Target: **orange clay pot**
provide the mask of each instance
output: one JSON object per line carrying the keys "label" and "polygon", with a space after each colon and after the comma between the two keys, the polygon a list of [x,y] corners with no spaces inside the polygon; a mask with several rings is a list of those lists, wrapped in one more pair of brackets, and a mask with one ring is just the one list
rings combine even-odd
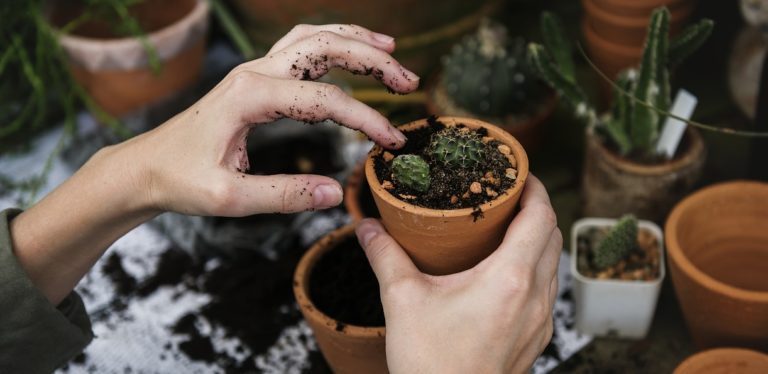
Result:
{"label": "orange clay pot", "polygon": [[608,149],[598,137],[588,130],[586,136],[586,144],[584,165],[582,177],[582,190],[583,212],[585,216],[615,218],[627,213],[632,213],[641,218],[658,222],[662,222],[673,205],[683,198],[693,189],[701,175],[706,155],[706,149],[701,136],[696,130],[688,128],[677,156],[668,162],[657,164],[640,164],[624,158]]}
{"label": "orange clay pot", "polygon": [[[405,250],[417,266],[424,272],[435,275],[455,273],[471,268],[491,253],[498,247],[511,220],[528,176],[528,160],[526,152],[515,138],[498,127],[479,120],[459,117],[441,117],[437,119],[448,126],[463,124],[471,129],[485,128],[490,136],[511,148],[511,154],[517,162],[517,179],[513,187],[501,194],[495,199],[479,206],[483,216],[475,220],[472,208],[448,210],[438,210],[416,206],[396,198],[381,186],[374,169],[374,156],[382,153],[382,148],[377,146],[372,149],[366,161],[365,174],[384,224],[387,230]],[[428,125],[426,119],[421,119],[399,127],[407,136],[408,131]]]}
{"label": "orange clay pot", "polygon": [[339,243],[354,235],[354,225],[347,225],[331,233],[317,241],[304,255],[297,266],[294,276],[293,289],[297,302],[304,317],[313,331],[316,340],[322,353],[332,370],[338,374],[348,374],[367,373],[376,374],[388,372],[385,351],[385,327],[365,327],[346,324],[344,328],[338,331],[339,322],[318,310],[310,298],[309,287],[310,278],[314,267],[322,257]]}
{"label": "orange clay pot", "polygon": [[[149,66],[146,49],[136,37],[115,37],[109,25],[99,20],[90,22],[76,28],[73,33],[60,35],[60,43],[70,59],[70,67],[75,78],[103,110],[114,116],[125,115],[151,103],[156,102],[194,83],[200,75],[205,49],[209,7],[206,0],[154,0],[141,3],[130,8],[131,14],[135,17],[146,32],[149,43],[154,46],[163,66],[158,75]],[[51,20],[56,26],[62,26],[79,15],[80,10],[61,5],[52,9]]]}
{"label": "orange clay pot", "polygon": [[[590,58],[600,71],[613,81],[615,80],[619,73],[626,68],[639,65],[640,60],[642,56],[642,46],[630,46],[614,43],[597,34],[590,23],[584,21],[582,24],[582,31],[586,44],[586,48]],[[610,92],[609,85],[601,77],[600,81],[604,91]]]}
{"label": "orange clay pot", "polygon": [[478,118],[491,123],[499,123],[500,127],[518,140],[526,150],[533,152],[540,147],[542,129],[556,109],[558,100],[557,94],[553,90],[540,104],[537,112],[527,117],[508,116],[504,118],[484,118],[468,111],[457,105],[448,94],[438,78],[428,88],[426,103],[427,110],[429,114],[440,116],[450,116]]}
{"label": "orange clay pot", "polygon": [[[609,42],[629,47],[642,48],[646,37],[648,25],[652,11],[657,7],[670,3],[675,6],[668,7],[670,11],[670,35],[677,35],[686,24],[695,7],[695,3],[687,1],[652,0],[643,2],[628,1],[590,0],[581,0],[585,13],[585,22],[590,24],[597,35]],[[642,6],[634,7],[630,5],[636,3]]]}
{"label": "orange clay pot", "polygon": [[364,176],[365,164],[365,159],[356,164],[348,177],[344,186],[344,205],[353,223],[368,217],[378,218],[379,215],[377,211],[367,182]]}
{"label": "orange clay pot", "polygon": [[724,346],[752,348],[768,352],[768,183],[745,181],[734,181],[711,186],[698,191],[676,205],[666,222],[665,237],[672,281],[684,316],[694,342],[700,348]]}
{"label": "orange clay pot", "polygon": [[726,348],[719,348],[705,351],[695,354],[686,359],[674,370],[673,374],[732,374],[736,373],[743,374],[763,374],[768,373],[768,355],[758,352],[746,349]]}

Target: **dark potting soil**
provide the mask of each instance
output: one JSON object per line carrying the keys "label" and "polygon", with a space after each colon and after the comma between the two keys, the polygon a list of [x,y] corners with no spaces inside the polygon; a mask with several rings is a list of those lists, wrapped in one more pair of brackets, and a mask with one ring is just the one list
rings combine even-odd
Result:
{"label": "dark potting soil", "polygon": [[[433,116],[428,119],[428,126],[406,132],[408,140],[404,147],[398,150],[389,151],[395,157],[402,154],[415,154],[421,156],[429,165],[430,169],[431,183],[427,192],[421,193],[396,183],[392,181],[391,163],[384,159],[383,153],[374,157],[374,168],[380,183],[387,181],[393,182],[394,188],[388,191],[394,196],[399,199],[415,205],[433,209],[457,209],[473,207],[475,208],[502,195],[514,185],[515,181],[505,177],[507,169],[512,167],[506,156],[500,153],[497,148],[501,144],[497,139],[484,144],[485,148],[484,156],[480,163],[482,167],[474,169],[459,169],[444,165],[431,158],[425,151],[431,141],[432,135],[446,127],[438,118]],[[469,193],[470,187],[473,182],[479,182],[482,188],[480,193]],[[491,172],[498,185],[483,177],[487,172]],[[487,136],[487,131],[483,129],[473,130],[481,136]],[[498,195],[487,194],[487,189],[491,190]],[[458,124],[459,129],[466,126]]]}
{"label": "dark potting soil", "polygon": [[336,327],[338,331],[343,331],[347,324],[370,327],[384,326],[384,314],[381,302],[378,282],[361,247],[355,237],[350,237],[343,240],[318,261],[310,275],[309,289],[310,297],[317,308],[324,313],[340,322]]}
{"label": "dark potting soil", "polygon": [[122,258],[117,253],[113,252],[107,259],[102,268],[103,273],[111,280],[115,288],[116,293],[121,296],[129,295],[135,291],[137,282],[135,278],[126,272],[122,264]]}

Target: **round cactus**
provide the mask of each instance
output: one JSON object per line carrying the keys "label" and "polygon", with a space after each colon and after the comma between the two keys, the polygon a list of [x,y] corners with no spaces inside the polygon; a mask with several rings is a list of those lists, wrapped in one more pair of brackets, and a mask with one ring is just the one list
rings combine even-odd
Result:
{"label": "round cactus", "polygon": [[484,156],[485,151],[484,144],[481,137],[477,133],[471,132],[466,132],[456,128],[450,127],[438,132],[432,135],[431,142],[427,151],[433,159],[445,165],[463,168],[474,168],[480,163]]}
{"label": "round cactus", "polygon": [[398,156],[393,159],[391,168],[393,173],[393,179],[397,182],[413,190],[420,192],[425,192],[429,189],[430,183],[430,171],[429,166],[426,161],[419,156],[407,154]]}
{"label": "round cactus", "polygon": [[525,113],[535,107],[535,103],[547,94],[546,87],[537,77],[528,63],[526,43],[522,38],[508,38],[506,28],[500,24],[485,20],[479,28],[476,34],[465,37],[459,44],[454,45],[451,53],[443,58],[443,73],[441,82],[447,93],[457,105],[468,111],[483,116],[500,117],[512,114]]}

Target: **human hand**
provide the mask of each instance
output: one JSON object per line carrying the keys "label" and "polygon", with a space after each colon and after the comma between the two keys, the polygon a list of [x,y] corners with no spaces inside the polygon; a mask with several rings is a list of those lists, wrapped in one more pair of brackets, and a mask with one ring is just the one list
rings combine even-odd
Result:
{"label": "human hand", "polygon": [[357,228],[358,238],[379,281],[386,322],[386,350],[389,369],[392,373],[416,372],[423,373],[519,373],[527,371],[549,342],[553,331],[552,310],[558,290],[557,270],[562,244],[562,237],[545,188],[539,180],[530,175],[521,198],[521,209],[510,225],[500,247],[486,259],[470,270],[446,276],[432,276],[420,272],[402,249],[377,220],[363,220]]}
{"label": "human hand", "polygon": [[406,138],[378,112],[346,95],[338,86],[305,80],[315,80],[336,66],[357,74],[372,75],[393,91],[400,93],[411,92],[418,87],[419,77],[404,68],[390,54],[396,46],[392,38],[354,25],[299,25],[287,34],[262,58],[239,65],[211,91],[194,105],[156,129],[106,151],[115,153],[119,150],[127,159],[123,162],[142,165],[137,180],[146,203],[160,211],[172,211],[197,215],[242,216],[258,213],[291,212],[335,206],[342,201],[342,189],[333,178],[314,175],[288,175],[254,176],[245,174],[250,162],[246,152],[246,141],[250,127],[285,117],[308,122],[314,122],[330,119],[351,128],[360,130],[386,148],[398,148],[404,144]]}

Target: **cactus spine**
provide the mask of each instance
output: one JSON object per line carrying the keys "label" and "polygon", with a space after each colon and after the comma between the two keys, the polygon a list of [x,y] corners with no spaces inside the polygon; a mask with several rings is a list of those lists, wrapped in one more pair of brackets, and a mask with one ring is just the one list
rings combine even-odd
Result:
{"label": "cactus spine", "polygon": [[430,177],[430,171],[429,166],[426,161],[417,155],[406,154],[397,156],[393,159],[391,168],[393,175],[393,179],[399,183],[411,189],[422,193],[428,190],[431,182]]}
{"label": "cactus spine", "polygon": [[597,269],[604,269],[614,265],[624,258],[633,250],[637,247],[638,225],[637,219],[631,215],[624,215],[618,222],[598,244],[593,249],[593,258],[592,262]]}
{"label": "cactus spine", "polygon": [[465,37],[459,44],[454,45],[451,53],[443,58],[443,71],[441,83],[454,102],[463,109],[481,116],[498,117],[516,113],[524,113],[532,104],[546,94],[546,87],[537,77],[527,60],[525,41],[520,38],[509,38],[505,26],[486,19],[481,24],[476,34]]}
{"label": "cactus spine", "polygon": [[484,144],[481,138],[478,134],[453,127],[448,127],[432,135],[432,139],[427,151],[433,159],[445,165],[449,166],[472,169],[476,167],[481,161],[484,156]]}
{"label": "cactus spine", "polygon": [[541,25],[546,47],[533,43],[529,45],[529,57],[538,74],[564,98],[574,106],[577,115],[586,120],[588,126],[600,128],[623,156],[632,153],[651,158],[655,153],[655,147],[664,118],[660,111],[668,111],[670,103],[669,67],[676,65],[702,45],[711,33],[713,26],[713,21],[706,19],[690,26],[670,42],[668,38],[670,13],[665,7],[654,9],[648,28],[648,32],[639,69],[630,69],[621,73],[617,79],[616,86],[622,90],[615,90],[614,106],[608,116],[599,119],[595,110],[579,87],[571,71],[573,64],[570,60],[570,47],[563,40],[555,35],[561,34],[559,22],[552,14],[545,12],[542,16]]}

